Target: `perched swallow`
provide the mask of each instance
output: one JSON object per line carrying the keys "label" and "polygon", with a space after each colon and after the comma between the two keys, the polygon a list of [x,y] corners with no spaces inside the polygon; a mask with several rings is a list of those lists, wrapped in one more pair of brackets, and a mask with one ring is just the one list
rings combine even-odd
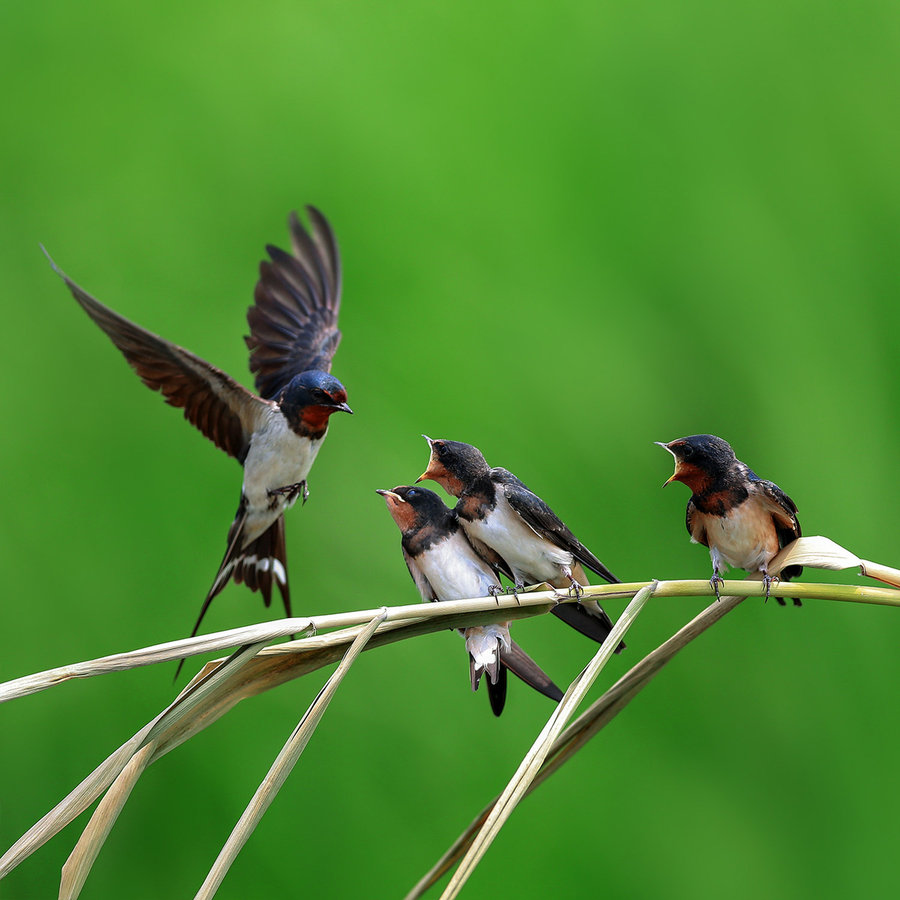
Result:
{"label": "perched swallow", "polygon": [[[721,573],[731,566],[762,573],[768,600],[771,581],[767,566],[781,548],[802,535],[795,503],[773,482],[761,479],[744,463],[737,459],[731,446],[715,435],[701,434],[677,439],[668,443],[656,442],[675,457],[675,471],[663,486],[675,481],[683,481],[692,491],[686,512],[686,525],[692,541],[709,547],[713,570],[711,582],[718,598]],[[786,582],[802,573],[802,566],[790,566],[781,571],[780,578]],[[793,603],[800,607],[801,601],[794,597]],[[776,598],[781,605],[786,605],[784,599]]]}
{"label": "perched swallow", "polygon": [[270,245],[266,247],[272,262],[262,261],[254,305],[248,309],[250,362],[261,397],[247,390],[222,371],[188,351],[136,325],[91,297],[49,260],[80,305],[116,345],[147,387],[161,392],[168,404],[184,409],[184,418],[243,466],[243,484],[237,513],[227,535],[226,551],[193,630],[194,636],[212,599],[224,588],[230,578],[262,593],[266,606],[270,605],[273,580],[281,593],[286,615],[291,616],[283,514],[299,497],[308,498],[306,479],[328,429],[329,417],[337,411],[350,412],[345,387],[328,372],[341,335],[336,325],[340,302],[341,273],[337,244],[327,220],[314,207],[307,207],[313,233],[309,235],[292,212],[289,222],[294,256]]}
{"label": "perched swallow", "polygon": [[[473,549],[459,523],[456,514],[431,490],[409,486],[400,486],[390,490],[377,490],[385,499],[389,512],[401,531],[404,560],[424,601],[442,601],[483,597],[501,592],[500,582],[494,572]],[[470,661],[471,690],[476,690],[483,674],[487,674],[488,693],[492,710],[498,717],[504,708],[507,688],[507,669],[544,695],[556,701],[562,699],[563,693],[529,656],[509,638],[509,621],[462,629]]]}
{"label": "perched swallow", "polygon": [[[620,582],[574,535],[546,503],[507,469],[489,467],[481,452],[476,447],[460,442],[425,437],[431,452],[428,468],[417,480],[432,479],[458,500],[455,510],[470,542],[488,563],[513,581],[517,590],[528,584],[546,582],[557,588],[572,588],[580,597],[580,586],[590,584],[584,572],[585,566],[610,583]],[[552,613],[583,634],[601,644],[612,630],[612,620],[595,600],[558,605]],[[615,652],[619,652],[626,646],[622,642]]]}

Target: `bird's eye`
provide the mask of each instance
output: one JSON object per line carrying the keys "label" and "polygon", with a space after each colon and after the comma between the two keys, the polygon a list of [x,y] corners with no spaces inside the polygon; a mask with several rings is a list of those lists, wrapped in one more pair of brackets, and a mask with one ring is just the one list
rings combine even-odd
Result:
{"label": "bird's eye", "polygon": [[413,497],[418,496],[419,491],[415,489],[412,489],[407,492],[407,497]]}
{"label": "bird's eye", "polygon": [[685,444],[680,448],[680,452],[683,459],[687,459],[691,458],[694,452],[694,448],[689,444]]}

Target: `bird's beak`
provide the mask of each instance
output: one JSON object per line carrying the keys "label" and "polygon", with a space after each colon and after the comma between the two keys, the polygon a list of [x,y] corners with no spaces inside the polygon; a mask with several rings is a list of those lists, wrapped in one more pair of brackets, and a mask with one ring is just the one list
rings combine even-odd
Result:
{"label": "bird's beak", "polygon": [[423,474],[416,479],[416,483],[429,479],[438,481],[440,475],[444,472],[443,466],[432,457],[429,462],[428,466]]}
{"label": "bird's beak", "polygon": [[342,411],[353,415],[353,411],[346,402],[341,402],[343,403],[335,404],[333,408],[337,411]]}
{"label": "bird's beak", "polygon": [[671,454],[675,460],[675,470],[672,476],[665,481],[662,486],[664,488],[674,481],[678,479],[680,472],[681,465],[673,450],[669,446],[667,443],[659,442],[653,442],[657,445],[661,447]]}
{"label": "bird's beak", "polygon": [[437,474],[436,463],[433,452],[433,448],[434,440],[424,434],[422,436],[427,442],[432,452],[428,466],[424,473],[417,478],[415,483],[417,484],[424,480],[432,478]]}
{"label": "bird's beak", "polygon": [[384,497],[388,503],[402,503],[406,502],[403,498],[392,490],[382,489],[376,489],[376,493]]}

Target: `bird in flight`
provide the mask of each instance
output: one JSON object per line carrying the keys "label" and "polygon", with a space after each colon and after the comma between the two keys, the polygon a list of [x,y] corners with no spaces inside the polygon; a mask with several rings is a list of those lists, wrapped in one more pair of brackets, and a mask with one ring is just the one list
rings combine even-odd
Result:
{"label": "bird in flight", "polygon": [[226,373],[187,350],[140,327],[93,298],[50,261],[79,304],[112,341],[148,388],[161,392],[167,403],[184,410],[185,419],[243,466],[243,482],[237,511],[226,538],[226,550],[191,634],[195,635],[212,600],[231,579],[261,592],[267,607],[271,601],[273,583],[278,587],[287,617],[291,615],[283,514],[299,497],[308,498],[307,477],[327,432],[330,415],[339,411],[351,413],[344,386],[329,372],[341,335],[337,325],[341,291],[341,268],[337,242],[328,221],[315,207],[307,206],[311,231],[307,231],[293,212],[289,219],[292,254],[270,245],[266,248],[270,258],[261,262],[254,304],[248,309],[250,364],[259,394],[247,390]]}

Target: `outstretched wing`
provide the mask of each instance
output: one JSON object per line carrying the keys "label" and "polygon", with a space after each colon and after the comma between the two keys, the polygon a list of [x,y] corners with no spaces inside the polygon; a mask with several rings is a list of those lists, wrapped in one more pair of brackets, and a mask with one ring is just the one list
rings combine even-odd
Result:
{"label": "outstretched wing", "polygon": [[330,371],[333,357],[342,336],[337,326],[341,289],[341,267],[337,243],[329,223],[316,208],[306,206],[312,233],[307,232],[293,211],[289,218],[293,255],[271,245],[265,247],[272,260],[260,262],[260,278],[255,289],[255,305],[249,308],[247,318],[251,333],[245,339],[250,351],[250,368],[256,377],[256,388],[262,396],[273,400],[294,376],[308,370]]}
{"label": "outstretched wing", "polygon": [[59,269],[48,254],[51,266],[64,281],[77,301],[98,326],[106,333],[148,387],[161,392],[169,405],[184,409],[184,417],[220,448],[243,463],[254,431],[261,424],[272,405],[249,392],[225,373],[192,353],[146,330],[115,312],[89,295]]}
{"label": "outstretched wing", "polygon": [[605,567],[601,561],[582,544],[544,501],[525,486],[516,476],[504,469],[496,468],[492,470],[492,480],[502,485],[508,501],[521,518],[536,532],[564,550],[570,553],[583,565],[610,583],[620,583],[618,579]]}

